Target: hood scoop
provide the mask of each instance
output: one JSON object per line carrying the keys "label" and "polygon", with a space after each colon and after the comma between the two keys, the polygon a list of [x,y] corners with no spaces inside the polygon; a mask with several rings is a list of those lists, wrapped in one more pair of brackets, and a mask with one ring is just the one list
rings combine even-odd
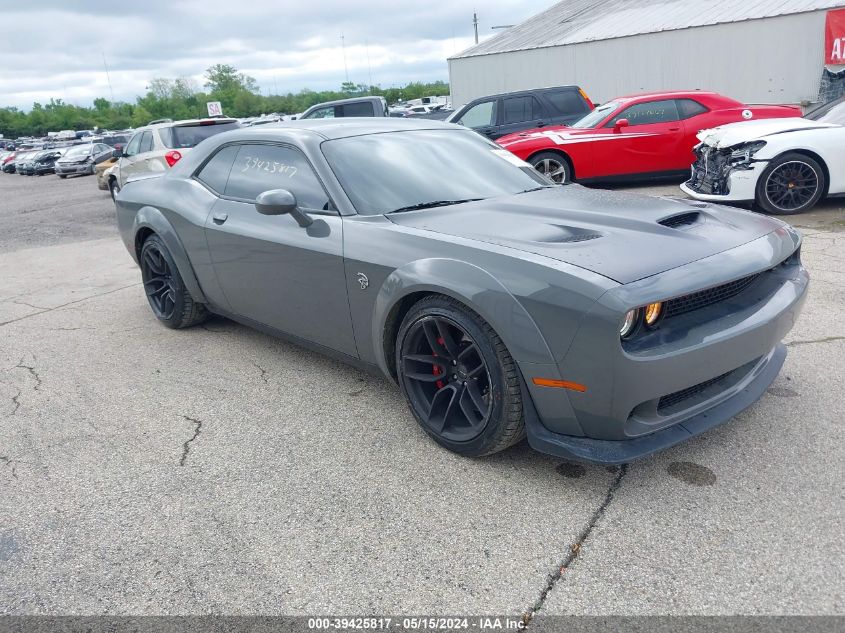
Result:
{"label": "hood scoop", "polygon": [[665,227],[678,229],[696,224],[699,221],[700,213],[696,211],[692,212],[683,213],[671,216],[658,220],[658,223]]}

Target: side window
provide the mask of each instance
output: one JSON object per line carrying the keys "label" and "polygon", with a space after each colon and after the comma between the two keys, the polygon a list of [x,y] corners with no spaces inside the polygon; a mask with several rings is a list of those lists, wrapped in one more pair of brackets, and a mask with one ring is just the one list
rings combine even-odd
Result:
{"label": "side window", "polygon": [[145,131],[141,137],[140,146],[140,153],[148,152],[152,151],[153,147],[153,139],[151,131]]}
{"label": "side window", "polygon": [[128,156],[133,156],[138,154],[139,150],[142,133],[136,133],[131,139],[128,144],[124,153]]}
{"label": "side window", "polygon": [[503,99],[503,124],[519,123],[534,120],[542,117],[542,110],[540,105],[536,98],[532,96],[522,96],[520,97],[512,97]]}
{"label": "side window", "polygon": [[687,119],[700,114],[707,112],[709,109],[693,99],[678,99],[676,102],[680,117],[680,119]]}
{"label": "side window", "polygon": [[330,107],[321,108],[314,111],[305,118],[311,119],[334,118],[335,116],[335,111],[334,106],[328,106]]}
{"label": "side window", "polygon": [[324,210],[329,208],[329,199],[307,160],[300,152],[292,148],[280,146],[250,144],[240,146],[225,189],[225,195],[252,201],[262,192],[275,189],[285,189],[294,194],[300,207],[308,209]]}
{"label": "side window", "polygon": [[587,112],[589,109],[585,101],[577,91],[572,90],[549,91],[545,95],[558,115],[572,115]]}
{"label": "side window", "polygon": [[605,127],[613,127],[616,121],[623,118],[628,119],[630,127],[632,126],[661,123],[680,120],[674,100],[662,100],[636,104],[625,109],[619,114],[611,119]]}
{"label": "side window", "polygon": [[375,116],[373,103],[369,102],[362,102],[358,103],[343,104],[342,108],[342,117],[371,117]]}
{"label": "side window", "polygon": [[230,145],[217,152],[202,168],[196,175],[196,178],[218,194],[224,194],[232,166],[239,149],[239,146]]}
{"label": "side window", "polygon": [[473,129],[488,126],[495,125],[496,119],[496,100],[479,103],[472,107],[463,114],[456,122]]}

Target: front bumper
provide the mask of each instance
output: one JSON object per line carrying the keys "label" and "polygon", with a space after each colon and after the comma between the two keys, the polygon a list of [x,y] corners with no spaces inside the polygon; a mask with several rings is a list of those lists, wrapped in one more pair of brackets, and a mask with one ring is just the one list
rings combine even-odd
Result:
{"label": "front bumper", "polygon": [[768,160],[757,159],[740,167],[732,167],[725,161],[721,164],[714,160],[706,161],[700,157],[692,166],[690,179],[680,185],[681,190],[691,197],[702,201],[723,202],[746,202],[755,200],[757,182],[768,164]]}
{"label": "front bumper", "polygon": [[[537,418],[528,425],[529,442],[539,450],[568,458],[612,464],[633,460],[677,443],[724,422],[757,400],[776,376],[786,355],[780,342],[796,322],[805,301],[809,278],[799,259],[797,235],[784,228],[731,251],[648,278],[607,292],[586,317],[560,367],[561,379],[587,386],[584,392],[533,386],[532,378],[549,369],[520,365]],[[639,305],[644,296],[661,301],[713,286],[712,272],[729,266],[733,271],[727,281],[752,277],[754,281],[729,298],[665,319],[659,328],[623,345],[618,340],[618,324],[608,321],[608,315],[619,315],[621,305]]]}
{"label": "front bumper", "polygon": [[573,460],[610,465],[624,464],[650,455],[702,434],[707,431],[726,422],[753,404],[761,397],[780,371],[787,354],[785,345],[779,344],[765,358],[760,361],[741,388],[729,398],[679,423],[650,434],[626,440],[604,440],[581,437],[567,436],[550,432],[535,415],[526,414],[526,424],[529,443],[535,450]]}
{"label": "front bumper", "polygon": [[65,164],[56,163],[55,168],[55,173],[58,175],[70,175],[89,174],[93,173],[93,169],[94,167],[92,163],[85,162],[81,163]]}

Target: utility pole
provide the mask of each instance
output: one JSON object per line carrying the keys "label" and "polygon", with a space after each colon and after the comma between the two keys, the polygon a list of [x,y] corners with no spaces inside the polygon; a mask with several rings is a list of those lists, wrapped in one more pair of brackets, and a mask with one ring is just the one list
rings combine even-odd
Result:
{"label": "utility pole", "polygon": [[344,65],[345,71],[346,83],[349,83],[349,79],[347,61],[345,50],[345,36],[343,33],[341,36]]}
{"label": "utility pole", "polygon": [[110,93],[112,103],[114,103],[114,96],[108,68],[104,51],[101,51],[106,75]]}
{"label": "utility pole", "polygon": [[368,66],[369,86],[372,87],[373,83],[372,76],[372,72],[370,59],[369,50],[368,40],[365,40],[366,52]]}
{"label": "utility pole", "polygon": [[477,14],[474,10],[473,17],[473,22],[475,38],[475,44],[479,44],[478,31],[478,21]]}

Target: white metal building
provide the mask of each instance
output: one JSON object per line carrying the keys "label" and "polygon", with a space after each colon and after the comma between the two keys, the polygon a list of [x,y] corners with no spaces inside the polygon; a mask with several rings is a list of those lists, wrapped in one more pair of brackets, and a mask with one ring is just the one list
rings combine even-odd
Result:
{"label": "white metal building", "polygon": [[[580,85],[597,104],[623,94],[670,89],[709,89],[748,103],[817,103],[824,66],[825,19],[827,10],[845,6],[845,0],[564,0],[547,10],[449,59],[449,70],[453,103],[458,107],[477,97],[518,90],[569,84]],[[832,71],[843,70],[839,67],[828,67]]]}

